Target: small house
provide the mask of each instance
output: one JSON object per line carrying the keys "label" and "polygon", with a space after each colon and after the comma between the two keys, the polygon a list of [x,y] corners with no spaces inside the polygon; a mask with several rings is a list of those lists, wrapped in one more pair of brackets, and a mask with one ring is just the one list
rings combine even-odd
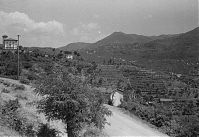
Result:
{"label": "small house", "polygon": [[7,38],[9,37],[5,35],[1,37],[3,37],[3,44],[1,48],[5,50],[17,50],[18,46],[18,40],[11,38]]}
{"label": "small house", "polygon": [[18,40],[10,38],[6,39],[3,40],[4,45],[4,49],[13,50],[17,50],[17,44]]}
{"label": "small house", "polygon": [[66,55],[67,60],[68,59],[72,59],[71,60],[73,59],[73,55]]}

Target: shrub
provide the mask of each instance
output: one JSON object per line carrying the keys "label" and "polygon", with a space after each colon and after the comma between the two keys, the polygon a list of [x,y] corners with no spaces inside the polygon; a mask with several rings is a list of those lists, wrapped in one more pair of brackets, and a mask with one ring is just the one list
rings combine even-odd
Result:
{"label": "shrub", "polygon": [[58,137],[58,131],[49,127],[48,124],[41,124],[37,133],[37,137]]}
{"label": "shrub", "polygon": [[16,85],[15,90],[25,90],[25,86],[23,85]]}
{"label": "shrub", "polygon": [[33,80],[37,80],[38,78],[39,77],[35,74],[31,72],[27,74],[27,79],[31,81]]}
{"label": "shrub", "polygon": [[4,88],[2,91],[2,93],[10,93],[10,91],[9,90]]}
{"label": "shrub", "polygon": [[18,99],[24,100],[28,100],[28,98],[27,97],[20,94],[17,94],[15,97]]}
{"label": "shrub", "polygon": [[10,83],[5,81],[5,82],[2,83],[7,87],[9,87],[11,84]]}
{"label": "shrub", "polygon": [[29,137],[35,137],[36,135],[36,131],[34,131],[34,127],[31,123],[30,125],[28,125],[25,131],[25,135]]}
{"label": "shrub", "polygon": [[32,68],[33,64],[28,62],[24,62],[23,65],[23,66],[25,69],[29,69]]}
{"label": "shrub", "polygon": [[21,77],[20,80],[21,83],[24,84],[30,84],[30,81],[27,79],[23,77]]}
{"label": "shrub", "polygon": [[33,129],[34,126],[30,123],[28,123],[28,119],[24,117],[21,116],[19,112],[19,108],[21,108],[21,104],[20,106],[18,99],[14,99],[16,100],[10,100],[3,105],[2,106],[0,110],[0,114],[1,124],[3,124],[8,127],[16,131],[22,135],[25,135],[29,137],[34,137],[35,135],[35,131]]}
{"label": "shrub", "polygon": [[106,135],[99,129],[95,127],[88,127],[84,133],[83,133],[82,137],[105,137],[106,136],[107,137],[107,135]]}

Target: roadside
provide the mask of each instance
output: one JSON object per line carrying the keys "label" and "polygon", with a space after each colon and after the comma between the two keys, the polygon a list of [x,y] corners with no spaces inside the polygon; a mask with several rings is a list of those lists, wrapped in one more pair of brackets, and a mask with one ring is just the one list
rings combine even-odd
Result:
{"label": "roadside", "polygon": [[157,131],[157,130],[150,127],[146,124],[145,125],[142,121],[132,117],[128,115],[123,112],[119,108],[107,105],[105,106],[111,110],[113,114],[112,116],[107,118],[110,125],[106,125],[104,131],[106,133],[110,136],[124,136],[139,137],[137,136],[147,137],[151,136],[156,137],[168,137],[168,136],[164,134]]}

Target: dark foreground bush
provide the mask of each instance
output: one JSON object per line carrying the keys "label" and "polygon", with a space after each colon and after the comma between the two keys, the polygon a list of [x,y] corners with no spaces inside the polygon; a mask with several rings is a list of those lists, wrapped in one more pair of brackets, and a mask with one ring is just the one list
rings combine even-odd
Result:
{"label": "dark foreground bush", "polygon": [[26,85],[30,84],[30,81],[27,79],[23,77],[22,78],[21,76],[20,81],[22,84],[28,84]]}
{"label": "dark foreground bush", "polygon": [[0,113],[0,124],[1,124],[14,130],[18,132],[19,134],[28,136],[29,137],[34,137],[36,132],[33,129],[34,126],[30,123],[28,123],[28,119],[20,115],[19,108],[21,108],[21,104],[20,106],[18,99],[14,100],[11,100],[7,102],[3,103],[5,104],[1,106]]}
{"label": "dark foreground bush", "polygon": [[25,86],[23,85],[16,85],[15,90],[25,90]]}
{"label": "dark foreground bush", "polygon": [[37,133],[37,137],[58,137],[58,131],[49,127],[48,124],[41,124],[41,125]]}
{"label": "dark foreground bush", "polygon": [[2,91],[2,93],[10,93],[10,91],[9,90],[4,88]]}

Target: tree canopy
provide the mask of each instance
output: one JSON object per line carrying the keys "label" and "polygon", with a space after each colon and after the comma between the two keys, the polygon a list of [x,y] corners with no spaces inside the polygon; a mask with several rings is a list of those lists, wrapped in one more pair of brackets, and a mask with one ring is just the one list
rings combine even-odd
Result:
{"label": "tree canopy", "polygon": [[67,125],[66,129],[69,137],[76,137],[84,124],[93,124],[100,129],[103,128],[106,123],[106,118],[104,117],[112,114],[108,109],[103,106],[104,102],[102,94],[98,91],[93,89],[86,84],[77,76],[71,74],[59,68],[55,68],[52,74],[47,75],[39,81],[38,87],[35,91],[44,97],[38,102],[38,106],[39,112],[43,112],[48,119],[49,120],[62,120]]}

